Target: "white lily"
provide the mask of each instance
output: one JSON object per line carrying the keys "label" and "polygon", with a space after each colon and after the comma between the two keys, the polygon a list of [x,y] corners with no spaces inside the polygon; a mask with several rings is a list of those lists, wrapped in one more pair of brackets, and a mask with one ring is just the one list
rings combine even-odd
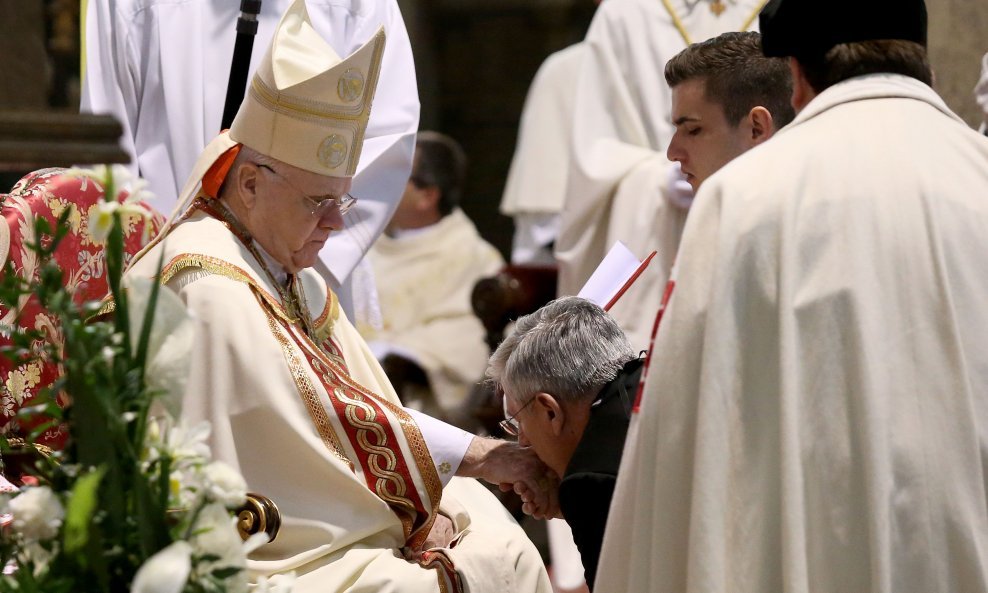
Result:
{"label": "white lily", "polygon": [[228,464],[222,461],[213,461],[203,468],[207,496],[213,500],[220,503],[229,508],[238,506],[246,500],[246,484],[240,473]]}
{"label": "white lily", "polygon": [[[145,376],[148,386],[161,394],[158,401],[172,417],[178,417],[181,399],[186,387],[196,324],[181,299],[170,289],[162,287],[158,292],[151,332],[149,337]],[[127,291],[132,347],[136,350],[141,328],[146,314],[154,281],[148,278],[126,277],[125,284]]]}
{"label": "white lily", "polygon": [[88,230],[93,240],[99,243],[104,243],[113,227],[114,220],[114,216],[120,208],[120,204],[115,201],[110,201],[100,200],[89,209],[88,224]]}
{"label": "white lily", "polygon": [[192,546],[186,541],[175,541],[152,556],[138,569],[131,587],[132,593],[180,593],[187,583],[191,570],[191,564]]}

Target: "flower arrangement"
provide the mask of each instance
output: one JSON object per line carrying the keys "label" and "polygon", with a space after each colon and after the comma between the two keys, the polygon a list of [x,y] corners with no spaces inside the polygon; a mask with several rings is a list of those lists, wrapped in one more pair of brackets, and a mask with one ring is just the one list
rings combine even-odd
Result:
{"label": "flower arrangement", "polygon": [[[67,447],[28,466],[19,491],[3,495],[1,503],[7,516],[0,540],[0,592],[70,592],[199,593],[247,590],[246,553],[267,539],[261,534],[242,542],[230,510],[244,503],[246,486],[241,476],[226,464],[209,460],[209,425],[187,426],[175,420],[194,327],[178,297],[151,281],[125,281],[124,228],[150,213],[140,204],[147,195],[140,180],[130,178],[122,166],[66,171],[102,188],[103,198],[88,214],[89,233],[103,243],[109,296],[105,302],[74,303],[53,257],[75,214],[73,206],[64,209],[54,227],[41,218],[36,221],[35,243],[29,246],[40,262],[36,278],[22,278],[8,265],[0,282],[0,305],[13,309],[30,294],[61,323],[61,343],[54,343],[42,332],[21,329],[12,333],[7,355],[28,369],[39,360],[55,360],[63,371],[58,381],[45,391],[42,403],[19,410],[24,425],[37,427],[25,438],[29,449],[34,437],[59,422],[68,429]],[[291,585],[290,580],[262,584],[261,591]],[[12,451],[11,441],[0,435],[0,453]],[[40,415],[51,419],[46,422],[26,421]],[[69,405],[57,405],[57,394]]]}

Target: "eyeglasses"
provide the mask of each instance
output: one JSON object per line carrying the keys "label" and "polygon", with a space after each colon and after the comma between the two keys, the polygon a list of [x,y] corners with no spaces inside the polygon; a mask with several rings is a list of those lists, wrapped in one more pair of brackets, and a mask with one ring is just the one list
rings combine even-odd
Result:
{"label": "eyeglasses", "polygon": [[516,411],[515,414],[509,416],[507,410],[507,400],[508,396],[502,392],[503,398],[503,408],[506,418],[499,422],[499,426],[508,434],[512,436],[518,436],[521,429],[517,417],[521,412],[523,410],[535,400],[536,394],[529,398],[527,402]]}
{"label": "eyeglasses", "polygon": [[312,197],[301,190],[292,183],[284,176],[268,165],[264,164],[256,164],[258,167],[269,171],[298,193],[306,202],[313,217],[321,218],[335,209],[338,209],[340,214],[344,216],[356,203],[358,199],[347,192],[341,197],[330,196]]}

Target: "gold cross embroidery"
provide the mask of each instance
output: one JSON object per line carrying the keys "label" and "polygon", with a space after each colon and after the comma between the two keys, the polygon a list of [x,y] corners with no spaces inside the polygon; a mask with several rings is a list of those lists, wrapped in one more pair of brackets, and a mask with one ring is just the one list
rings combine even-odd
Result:
{"label": "gold cross embroidery", "polygon": [[[670,0],[661,0],[670,15],[677,30],[679,31],[687,45],[693,44],[693,42],[680,17],[670,3]],[[748,30],[761,11],[768,0],[759,0],[755,9],[738,30],[743,31]],[[720,7],[716,9],[712,8],[716,15],[726,10],[726,4],[721,0],[713,0],[713,4]]]}

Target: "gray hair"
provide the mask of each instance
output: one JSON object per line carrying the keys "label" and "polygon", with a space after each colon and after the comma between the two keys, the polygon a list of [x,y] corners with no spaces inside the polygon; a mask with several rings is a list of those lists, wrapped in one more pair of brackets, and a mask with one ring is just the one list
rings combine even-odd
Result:
{"label": "gray hair", "polygon": [[253,163],[257,165],[261,165],[274,166],[281,162],[245,145],[241,145],[240,150],[222,184],[219,191],[220,196],[224,195],[227,188],[228,181],[235,178],[235,174],[241,166],[247,163]]}
{"label": "gray hair", "polygon": [[628,340],[616,322],[596,304],[578,297],[564,297],[551,302],[532,314],[518,318],[513,333],[504,340],[490,357],[487,376],[517,398],[524,398],[539,392],[545,392],[567,401],[591,398],[607,383],[613,379],[627,362],[635,358],[635,354]]}

